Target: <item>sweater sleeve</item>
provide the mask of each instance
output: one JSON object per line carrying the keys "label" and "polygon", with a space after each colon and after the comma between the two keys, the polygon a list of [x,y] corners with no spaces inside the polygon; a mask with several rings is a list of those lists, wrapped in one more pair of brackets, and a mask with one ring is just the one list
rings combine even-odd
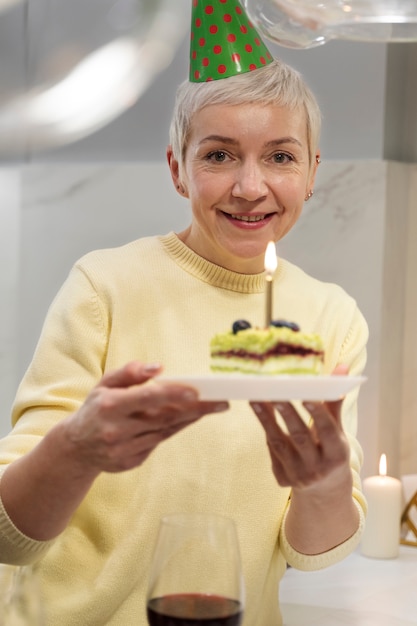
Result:
{"label": "sweater sleeve", "polygon": [[32,539],[24,534],[15,526],[4,508],[1,498],[0,499],[0,562],[15,565],[29,565],[34,563],[46,553],[55,540],[49,541],[39,541]]}
{"label": "sweater sleeve", "polygon": [[[13,430],[0,441],[0,478],[10,463],[32,450],[52,427],[60,420],[77,410],[93,387],[101,377],[106,350],[106,319],[105,310],[94,287],[80,267],[74,267],[49,309],[31,365],[23,378],[16,395],[12,416]],[[0,561],[16,564],[31,563],[43,556],[53,542],[35,541],[21,533],[14,525],[0,501]]]}
{"label": "sweater sleeve", "polygon": [[109,319],[108,307],[103,306],[102,298],[81,266],[76,265],[55,298],[49,309],[33,359],[19,387],[13,408],[12,421],[14,428],[13,434],[29,433],[38,440],[60,419],[77,410],[93,387],[102,376],[105,366],[109,327],[111,323]]}
{"label": "sweater sleeve", "polygon": [[[345,397],[342,407],[342,424],[350,445],[350,465],[353,479],[352,498],[359,512],[359,523],[356,532],[343,543],[324,553],[313,555],[302,554],[293,549],[286,536],[285,529],[286,518],[291,502],[291,497],[288,501],[280,531],[280,548],[286,560],[292,567],[306,571],[318,570],[334,564],[349,555],[359,544],[364,528],[367,506],[366,501],[362,492],[360,474],[363,458],[362,449],[356,437],[357,431],[357,408],[359,388],[356,388]],[[335,363],[346,364],[349,368],[349,374],[356,376],[361,375],[364,369],[366,361],[366,346],[368,338],[368,326],[359,310],[355,307],[345,339],[339,350],[339,355]],[[330,346],[330,352],[335,347]]]}

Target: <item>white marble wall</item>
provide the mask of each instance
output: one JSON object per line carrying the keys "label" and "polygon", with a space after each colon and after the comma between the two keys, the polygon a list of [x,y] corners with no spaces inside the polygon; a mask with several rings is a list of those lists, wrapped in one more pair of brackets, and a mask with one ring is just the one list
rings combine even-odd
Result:
{"label": "white marble wall", "polygon": [[87,251],[98,248],[116,246],[139,237],[183,227],[188,219],[189,211],[187,203],[174,191],[167,166],[163,163],[139,164],[112,164],[50,165],[32,166],[22,170],[21,278],[19,287],[20,311],[19,325],[21,333],[19,351],[19,370],[21,374],[30,359],[47,307],[76,259]]}
{"label": "white marble wall", "polygon": [[20,226],[21,203],[20,198],[20,180],[19,171],[4,169],[0,171],[0,434],[7,428],[6,417],[9,413],[13,399],[16,382],[17,370],[17,350],[18,340],[17,307],[18,278],[19,274]]}
{"label": "white marble wall", "polygon": [[402,474],[417,474],[417,341],[417,197],[417,166],[411,166],[410,171],[408,205],[407,238],[405,272],[404,340],[403,344],[402,399],[402,416],[399,448],[401,452],[400,467]]}
{"label": "white marble wall", "polygon": [[[413,270],[417,265],[413,242],[417,234],[417,166],[377,161],[330,161],[320,166],[315,193],[298,224],[279,246],[279,254],[289,258],[320,278],[339,283],[356,298],[370,325],[369,358],[366,374],[369,378],[361,393],[359,436],[365,452],[364,476],[377,472],[379,454],[387,452],[390,474],[417,473],[417,427],[414,415],[417,411],[417,401],[413,386],[417,371],[417,335],[413,329],[417,308],[417,297]],[[146,164],[120,164],[114,165],[38,165],[7,173],[2,193],[16,194],[12,212],[14,228],[9,225],[6,250],[13,261],[0,264],[1,308],[1,340],[0,369],[9,373],[1,379],[10,396],[16,384],[15,366],[19,377],[29,361],[48,305],[72,264],[81,254],[93,248],[116,245],[140,236],[182,228],[188,221],[188,206],[172,189],[166,165],[162,163]],[[0,435],[8,430],[7,407],[1,404]],[[19,315],[16,321],[13,295],[18,289]],[[3,223],[8,221],[1,213],[0,229],[4,239]],[[20,261],[20,275],[17,286],[17,257]],[[18,202],[19,188],[22,200]]]}

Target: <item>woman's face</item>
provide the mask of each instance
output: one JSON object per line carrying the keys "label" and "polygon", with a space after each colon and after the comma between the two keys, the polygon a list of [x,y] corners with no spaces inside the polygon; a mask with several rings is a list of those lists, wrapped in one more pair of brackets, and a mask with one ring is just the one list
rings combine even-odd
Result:
{"label": "woman's face", "polygon": [[191,226],[179,236],[189,247],[207,260],[231,270],[243,273],[255,273],[263,271],[265,250],[269,240],[278,241],[290,230],[300,216],[305,198],[313,186],[316,162],[310,168],[306,119],[303,110],[294,110],[273,105],[247,104],[243,105],[213,105],[205,107],[194,115],[184,165],[180,177],[178,164],[168,149],[168,158],[174,183],[183,195],[189,198],[193,216]]}

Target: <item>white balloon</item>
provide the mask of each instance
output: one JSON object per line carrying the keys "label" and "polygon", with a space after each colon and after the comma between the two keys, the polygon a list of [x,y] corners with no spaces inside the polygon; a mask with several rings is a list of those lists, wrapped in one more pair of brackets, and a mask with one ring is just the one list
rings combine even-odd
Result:
{"label": "white balloon", "polygon": [[413,0],[248,0],[242,0],[248,14],[262,33],[271,40],[281,45],[292,48],[309,48],[321,45],[332,39],[338,39],[383,42],[404,42],[417,41],[417,2]]}
{"label": "white balloon", "polygon": [[[45,54],[40,44],[37,51],[37,66],[31,70],[34,86],[8,97],[3,84],[0,111],[0,157],[8,158],[65,145],[80,139],[103,127],[133,105],[148,87],[157,74],[169,64],[189,25],[189,0],[102,0],[98,3],[91,0],[48,0],[44,16],[46,22],[51,21],[52,28],[62,28],[67,36],[54,43],[45,42]],[[45,38],[51,31],[44,28]],[[57,15],[65,22],[60,24]],[[62,18],[64,9],[67,14]]]}

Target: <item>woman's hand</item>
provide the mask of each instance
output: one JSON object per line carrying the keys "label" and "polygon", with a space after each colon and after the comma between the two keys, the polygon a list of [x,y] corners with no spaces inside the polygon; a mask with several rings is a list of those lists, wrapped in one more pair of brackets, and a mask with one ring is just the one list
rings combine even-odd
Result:
{"label": "woman's hand", "polygon": [[[349,470],[349,446],[341,424],[341,408],[343,400],[331,402],[304,402],[303,405],[312,418],[311,426],[307,425],[290,402],[250,402],[252,407],[264,429],[272,462],[272,470],[280,485],[300,489],[312,488],[316,483],[324,481],[329,482],[333,474],[338,474],[341,469]],[[276,410],[279,412],[289,432],[281,428],[276,419]],[[346,368],[339,366],[334,373],[339,375],[346,372]]]}
{"label": "woman's hand", "polygon": [[[304,402],[303,406],[311,416],[311,426],[306,424],[290,402],[265,403],[261,402],[251,402],[252,407],[264,429],[272,464],[272,470],[280,486],[292,487],[291,502],[286,521],[286,537],[294,549],[305,554],[316,554],[324,552],[343,542],[356,532],[360,518],[352,498],[352,475],[349,463],[350,452],[347,438],[343,430],[341,420],[342,400],[333,402]],[[278,410],[287,428],[288,433],[277,423],[275,410]],[[333,373],[337,375],[346,374],[348,370],[340,365]]]}
{"label": "woman's hand", "polygon": [[88,396],[78,411],[60,422],[48,432],[32,450],[8,466],[0,483],[2,502],[11,519],[20,531],[36,540],[45,541],[54,538],[63,530],[95,480],[101,472],[117,472],[130,469],[141,464],[158,444],[206,414],[223,411],[229,407],[227,402],[199,402],[196,390],[183,385],[159,381],[149,381],[162,371],[160,365],[149,365],[133,362],[120,369],[105,375]]}
{"label": "woman's hand", "polygon": [[119,370],[106,374],[90,394],[83,405],[77,413],[67,418],[65,426],[69,440],[72,444],[79,460],[97,471],[117,472],[129,469],[141,464],[157,445],[206,414],[223,411],[228,408],[228,402],[199,402],[196,390],[190,387],[156,380],[149,384],[144,384],[161,372],[161,366],[157,365],[132,362]]}

